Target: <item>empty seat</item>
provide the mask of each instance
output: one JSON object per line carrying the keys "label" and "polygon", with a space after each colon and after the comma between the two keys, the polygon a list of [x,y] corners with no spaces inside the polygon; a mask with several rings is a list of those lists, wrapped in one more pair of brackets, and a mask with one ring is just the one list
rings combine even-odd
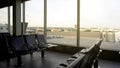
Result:
{"label": "empty seat", "polygon": [[[100,50],[100,44],[95,44],[94,46],[89,49],[88,53],[86,53],[86,55],[80,65],[80,68],[92,68],[93,65],[95,65],[96,61],[98,62],[97,57],[98,59],[98,55]],[[98,67],[97,65],[96,68]],[[100,42],[101,42],[101,41],[100,40]]]}
{"label": "empty seat", "polygon": [[28,50],[32,52],[37,51],[39,51],[39,48],[36,41],[35,35],[25,35],[24,37],[25,41],[27,44]]}
{"label": "empty seat", "polygon": [[4,45],[5,41],[4,43],[2,35],[0,32],[0,59],[1,61],[7,59],[8,55],[8,50],[7,46]]}
{"label": "empty seat", "polygon": [[23,55],[29,53],[28,50],[26,43],[25,44],[23,36],[19,35],[21,36],[11,36],[10,39],[10,43],[14,53],[17,55]]}
{"label": "empty seat", "polygon": [[10,36],[10,33],[1,33],[3,37],[5,37]]}
{"label": "empty seat", "polygon": [[6,47],[7,47],[9,53],[10,51],[11,53],[11,49],[8,43],[10,41],[6,38],[10,36],[10,33],[6,33],[8,32],[4,33],[1,33],[2,37],[2,45]]}
{"label": "empty seat", "polygon": [[14,56],[17,57],[17,66],[21,66],[22,64],[22,57],[20,56],[25,55],[31,53],[29,52],[26,44],[24,40],[23,36],[19,35],[20,36],[12,36],[8,37],[10,46],[12,49]]}
{"label": "empty seat", "polygon": [[15,57],[8,43],[7,36],[2,35],[5,33],[0,33],[0,61],[7,60],[7,64],[9,64],[11,58]]}
{"label": "empty seat", "polygon": [[37,41],[40,48],[47,48],[56,47],[58,45],[49,44],[48,45],[45,41],[44,35],[40,34],[42,35],[36,35]]}
{"label": "empty seat", "polygon": [[[97,57],[99,53],[100,48],[99,45],[96,44],[87,49],[84,49],[79,52],[68,59],[67,59],[65,63],[60,64],[60,66],[64,66],[62,67],[68,68],[93,68],[91,67],[95,64],[97,65],[93,67],[97,68],[98,67],[96,62],[99,62],[95,60],[97,60]],[[78,56],[78,54],[79,54],[79,55]],[[95,62],[94,63],[94,61],[95,61]],[[60,67],[60,68],[61,68],[61,67]]]}
{"label": "empty seat", "polygon": [[43,34],[40,35],[36,35],[37,43],[39,47],[41,50],[41,57],[44,57],[44,50],[48,48],[55,47],[58,45],[48,44],[45,42],[45,39]]}

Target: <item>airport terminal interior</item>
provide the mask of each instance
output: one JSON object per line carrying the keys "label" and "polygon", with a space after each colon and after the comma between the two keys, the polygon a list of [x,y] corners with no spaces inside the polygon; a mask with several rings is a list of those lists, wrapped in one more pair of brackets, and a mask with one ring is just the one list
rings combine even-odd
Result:
{"label": "airport terminal interior", "polygon": [[[76,0],[76,11],[76,24],[74,28],[52,27],[48,27],[48,15],[49,15],[48,11],[47,11],[49,7],[48,0],[40,0],[42,1],[43,21],[43,27],[28,27],[29,23],[26,20],[29,15],[27,16],[26,12],[27,2],[31,2],[29,5],[33,5],[31,1],[36,1],[34,0],[0,0],[0,9],[2,9],[6,8],[7,12],[5,13],[7,18],[7,23],[3,26],[6,28],[2,28],[3,25],[0,24],[0,68],[120,68],[120,43],[115,41],[115,32],[117,32],[117,30],[112,31],[108,31],[108,29],[107,28],[102,30],[102,32],[98,29],[92,28],[90,29],[80,28],[81,21],[80,10],[83,10],[80,8],[81,4],[81,0]],[[35,10],[32,7],[29,12],[34,15],[33,11]],[[0,13],[1,14],[0,16],[2,20],[5,17],[1,15],[4,13]],[[40,6],[36,6],[37,9]],[[34,18],[39,16],[39,15],[34,17]],[[59,9],[59,6],[58,8],[55,9]],[[35,5],[34,3],[33,6]]]}

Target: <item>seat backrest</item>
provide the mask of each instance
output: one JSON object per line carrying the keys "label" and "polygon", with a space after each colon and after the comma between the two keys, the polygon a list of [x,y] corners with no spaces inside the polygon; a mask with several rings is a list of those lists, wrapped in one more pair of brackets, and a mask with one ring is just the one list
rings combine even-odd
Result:
{"label": "seat backrest", "polygon": [[2,35],[5,33],[0,33],[0,53],[8,54],[10,51],[7,39],[7,36]]}
{"label": "seat backrest", "polygon": [[4,53],[6,50],[4,45],[3,44],[3,40],[1,32],[0,34],[0,53]]}
{"label": "seat backrest", "polygon": [[10,51],[10,47],[8,42],[10,41],[7,39],[7,38],[11,36],[10,33],[6,33],[8,32],[5,33],[1,33],[3,38],[3,42],[5,46],[7,46]]}
{"label": "seat backrest", "polygon": [[38,43],[42,45],[46,43],[45,42],[44,35],[42,34],[40,35],[36,35],[37,41]]}
{"label": "seat backrest", "polygon": [[2,34],[0,32],[0,38],[2,38]]}
{"label": "seat backrest", "polygon": [[103,40],[100,40],[98,44],[96,44],[100,47]]}
{"label": "seat backrest", "polygon": [[10,33],[1,33],[3,37],[5,37],[10,36]]}
{"label": "seat backrest", "polygon": [[26,35],[24,36],[25,40],[25,41],[28,45],[27,44],[28,48],[30,47],[31,48],[38,48],[36,41],[35,35],[31,34],[33,35]]}
{"label": "seat backrest", "polygon": [[14,50],[17,51],[27,51],[28,49],[26,45],[25,44],[23,36],[19,35],[21,36],[11,36],[11,44]]}
{"label": "seat backrest", "polygon": [[89,50],[86,54],[79,66],[79,68],[90,68],[92,60],[93,61],[94,60],[93,57],[95,54],[94,55],[95,51],[95,45],[93,46],[91,46]]}

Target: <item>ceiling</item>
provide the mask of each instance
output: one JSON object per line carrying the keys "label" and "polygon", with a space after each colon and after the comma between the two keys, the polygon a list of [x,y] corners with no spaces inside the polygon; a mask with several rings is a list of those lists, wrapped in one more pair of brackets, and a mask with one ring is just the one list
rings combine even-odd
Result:
{"label": "ceiling", "polygon": [[[8,6],[12,6],[15,0],[0,0],[0,8],[7,7]],[[28,1],[26,0],[20,0],[23,2],[24,1]]]}

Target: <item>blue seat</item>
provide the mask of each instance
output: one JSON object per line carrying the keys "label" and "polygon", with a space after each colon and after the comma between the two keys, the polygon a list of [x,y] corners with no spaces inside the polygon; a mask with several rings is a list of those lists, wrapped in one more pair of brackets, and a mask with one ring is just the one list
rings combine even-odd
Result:
{"label": "blue seat", "polygon": [[25,55],[31,53],[29,52],[26,44],[22,35],[18,35],[20,36],[9,36],[11,37],[7,39],[10,39],[9,44],[10,42],[10,46],[12,49],[14,56],[17,57],[17,66],[21,66],[22,64],[22,57],[20,56]]}
{"label": "blue seat", "polygon": [[6,33],[8,32],[4,33],[1,33],[3,37],[11,36],[10,35],[10,33]]}
{"label": "blue seat", "polygon": [[4,33],[1,33],[2,37],[3,42],[2,40],[3,45],[2,43],[2,45],[7,47],[9,53],[10,51],[11,53],[11,49],[8,42],[9,42],[9,39],[6,38],[11,36],[10,33],[6,33],[8,32]]}
{"label": "blue seat", "polygon": [[41,57],[44,57],[44,50],[48,48],[55,47],[58,45],[48,44],[45,42],[45,39],[43,34],[39,35],[36,35],[36,37],[37,43],[39,47],[41,50]]}
{"label": "blue seat", "polygon": [[28,48],[28,50],[32,52],[40,50],[39,49],[39,48],[36,41],[35,35],[31,34],[33,35],[24,35],[24,38]]}
{"label": "blue seat", "polygon": [[8,55],[8,51],[7,46],[4,45],[5,41],[3,44],[3,40],[1,32],[0,34],[0,59],[1,61],[6,59]]}
{"label": "blue seat", "polygon": [[25,44],[23,36],[19,35],[21,36],[11,36],[10,38],[11,42],[10,40],[11,46],[12,48],[14,53],[17,55],[24,55],[28,53],[29,53],[28,50],[26,43]]}
{"label": "blue seat", "polygon": [[47,44],[45,41],[44,35],[42,34],[40,35],[36,35],[37,41],[40,48],[45,48],[43,49],[54,47],[58,46],[57,45],[51,44]]}
{"label": "blue seat", "polygon": [[[7,62],[7,66],[9,63],[11,58],[15,57],[8,43],[7,36],[4,36],[4,33],[0,33],[0,61],[6,60]],[[5,32],[5,34],[6,34],[6,33]]]}

